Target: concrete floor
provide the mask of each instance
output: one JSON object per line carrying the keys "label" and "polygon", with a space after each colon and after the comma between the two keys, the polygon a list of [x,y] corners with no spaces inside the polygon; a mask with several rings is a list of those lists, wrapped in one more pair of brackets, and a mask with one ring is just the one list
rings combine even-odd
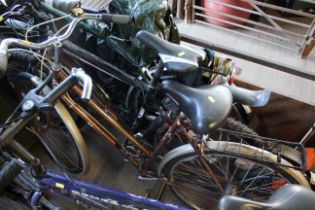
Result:
{"label": "concrete floor", "polygon": [[[68,176],[103,186],[143,196],[150,190],[155,190],[155,187],[159,187],[158,181],[143,181],[137,179],[138,174],[136,168],[130,163],[125,161],[118,152],[92,129],[86,124],[81,130],[87,144],[90,157],[91,165],[89,172],[87,174],[75,175],[68,174]],[[49,156],[45,153],[40,145],[35,143],[30,149],[35,156],[40,158],[41,161],[51,170],[62,173],[58,168],[51,160]],[[174,204],[181,206],[186,206],[181,201],[177,199],[170,190],[171,189],[166,188],[161,198],[161,201]],[[78,210],[83,208],[76,205],[54,197],[51,198],[58,204],[60,203],[65,209]]]}

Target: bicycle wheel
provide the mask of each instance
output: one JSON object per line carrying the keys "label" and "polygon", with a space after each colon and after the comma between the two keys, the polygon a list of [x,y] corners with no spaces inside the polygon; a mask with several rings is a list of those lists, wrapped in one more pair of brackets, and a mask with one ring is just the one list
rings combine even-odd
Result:
{"label": "bicycle wheel", "polygon": [[[61,101],[57,100],[54,105],[54,109],[43,113],[40,113],[36,119],[30,123],[30,129],[38,138],[54,162],[62,169],[72,173],[86,173],[89,168],[89,161],[87,148],[81,133],[70,114]],[[23,97],[27,91],[31,89],[35,86],[25,75],[18,75],[14,81],[14,86],[17,93],[20,97]],[[48,93],[50,90],[47,86],[43,91],[44,95]]]}
{"label": "bicycle wheel", "polygon": [[13,200],[13,199],[3,195],[1,196],[0,197],[0,209],[3,210],[29,210],[32,208],[29,206],[27,206],[23,203],[19,201]]}
{"label": "bicycle wheel", "polygon": [[[183,201],[192,208],[197,209],[217,209],[218,200],[224,195],[234,195],[260,201],[266,200],[278,187],[287,183],[298,184],[310,188],[309,184],[301,172],[287,167],[279,167],[274,164],[277,160],[277,156],[269,152],[254,147],[233,142],[215,141],[209,141],[206,145],[204,153],[208,169],[203,164],[191,145],[184,145],[173,150],[168,153],[160,164],[158,174],[168,179],[168,183],[173,192]],[[291,165],[288,162],[282,159],[281,164]],[[269,164],[261,162],[262,160],[273,162]]]}

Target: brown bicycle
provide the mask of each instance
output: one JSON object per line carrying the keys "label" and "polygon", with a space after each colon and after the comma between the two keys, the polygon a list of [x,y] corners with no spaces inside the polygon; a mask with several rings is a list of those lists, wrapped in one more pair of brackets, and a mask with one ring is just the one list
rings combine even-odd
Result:
{"label": "brown bicycle", "polygon": [[[244,197],[250,197],[256,200],[263,200],[270,196],[275,189],[272,185],[278,180],[283,180],[287,183],[294,183],[309,186],[303,174],[291,167],[283,167],[291,165],[283,159],[278,161],[277,155],[256,147],[245,145],[242,141],[238,142],[222,139],[232,135],[222,135],[222,130],[217,130],[229,114],[233,102],[231,91],[227,86],[221,85],[195,88],[184,85],[171,80],[160,81],[164,68],[172,71],[183,72],[194,71],[198,66],[198,61],[202,59],[202,55],[192,50],[173,44],[162,42],[146,32],[138,33],[138,39],[157,50],[161,60],[155,71],[153,79],[147,85],[139,82],[138,87],[140,87],[147,93],[144,100],[151,106],[158,100],[167,100],[175,109],[160,109],[159,116],[166,119],[161,127],[157,128],[155,144],[149,145],[139,136],[135,135],[125,126],[120,122],[119,113],[116,113],[109,103],[100,102],[95,96],[84,104],[80,104],[73,99],[73,95],[81,95],[82,89],[76,85],[69,93],[62,96],[64,103],[113,146],[138,169],[140,176],[147,180],[158,179],[166,183],[178,197],[194,209],[215,209],[217,200],[223,195],[238,195]],[[48,43],[60,43],[69,37],[77,23],[84,19],[108,19],[126,23],[130,20],[126,17],[109,18],[110,13],[103,16],[83,14],[72,21],[64,34],[50,38],[42,43],[25,42],[18,39],[12,39],[1,43],[1,53],[7,58],[8,47],[12,44],[34,49],[44,49],[48,47]],[[56,65],[58,67],[55,79],[61,81],[67,78],[67,73],[57,60]],[[4,58],[0,64],[1,69],[7,64]],[[122,141],[115,133],[117,132],[124,137]],[[35,80],[35,75],[30,81]],[[61,47],[55,44],[55,48]]]}

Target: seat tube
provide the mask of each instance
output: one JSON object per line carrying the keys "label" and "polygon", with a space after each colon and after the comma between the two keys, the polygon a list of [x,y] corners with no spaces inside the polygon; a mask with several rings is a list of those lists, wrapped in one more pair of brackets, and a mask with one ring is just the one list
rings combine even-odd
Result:
{"label": "seat tube", "polygon": [[179,114],[175,120],[169,127],[167,131],[162,138],[159,143],[151,154],[148,160],[144,163],[143,168],[144,172],[145,171],[150,167],[152,163],[165,148],[166,146],[171,140],[175,134],[177,129],[181,124],[181,120],[183,119],[183,115]]}
{"label": "seat tube", "polygon": [[153,78],[150,83],[150,88],[153,89],[155,88],[162,74],[164,67],[164,65],[161,60],[158,65],[155,73]]}

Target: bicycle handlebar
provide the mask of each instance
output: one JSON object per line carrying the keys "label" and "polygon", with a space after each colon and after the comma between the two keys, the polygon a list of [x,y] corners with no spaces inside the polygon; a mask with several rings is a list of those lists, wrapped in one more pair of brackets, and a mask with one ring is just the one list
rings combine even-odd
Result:
{"label": "bicycle handlebar", "polygon": [[121,15],[115,14],[117,15],[109,14],[101,14],[102,17],[100,18],[105,22],[111,22],[119,24],[129,24],[134,23],[134,18],[131,16],[125,15]]}
{"label": "bicycle handlebar", "polygon": [[84,72],[81,68],[77,69],[78,68],[73,68],[71,74],[75,77],[80,81],[83,83],[82,88],[83,88],[82,90],[81,99],[84,100],[88,100],[90,99],[92,94],[93,84],[91,77]]}
{"label": "bicycle handlebar", "polygon": [[52,103],[65,93],[71,87],[77,83],[79,80],[82,84],[83,89],[82,92],[81,99],[84,100],[88,100],[90,99],[92,94],[93,84],[91,77],[84,72],[85,71],[80,68],[73,68],[70,75],[57,86],[48,93],[45,97],[44,102]]}
{"label": "bicycle handlebar", "polygon": [[8,61],[8,48],[12,45],[16,45],[33,49],[41,49],[49,47],[56,43],[59,43],[68,39],[74,30],[77,24],[81,21],[87,19],[91,19],[102,20],[106,22],[111,22],[119,24],[124,24],[133,23],[134,21],[133,17],[127,15],[109,14],[93,14],[85,13],[78,17],[73,19],[70,23],[66,32],[59,36],[55,36],[48,39],[40,43],[36,43],[27,41],[21,39],[13,38],[8,38],[3,40],[0,45],[0,79],[4,76],[7,69]]}
{"label": "bicycle handlebar", "polygon": [[[63,95],[74,85],[78,83],[78,81],[82,82],[83,91],[81,97],[83,100],[87,100],[91,98],[92,90],[93,85],[92,80],[89,75],[86,74],[82,69],[78,68],[73,68],[70,75],[64,80],[54,88],[45,95],[43,99],[38,102],[38,107],[42,107],[39,105],[44,105],[47,103],[53,103]],[[0,138],[0,146],[9,146],[14,152],[16,154],[20,157],[27,162],[31,162],[34,158],[29,152],[16,142],[14,140],[14,136],[18,133],[33,119],[37,116],[36,113],[26,111],[22,118],[12,124],[1,133]],[[35,100],[31,98],[33,94],[31,91],[25,95],[25,97],[29,96],[28,100]],[[35,81],[32,79],[35,84],[41,85],[40,81]],[[0,169],[0,191],[1,189],[1,171]],[[34,95],[35,99],[38,98],[36,95]],[[40,112],[40,109],[36,110]]]}

